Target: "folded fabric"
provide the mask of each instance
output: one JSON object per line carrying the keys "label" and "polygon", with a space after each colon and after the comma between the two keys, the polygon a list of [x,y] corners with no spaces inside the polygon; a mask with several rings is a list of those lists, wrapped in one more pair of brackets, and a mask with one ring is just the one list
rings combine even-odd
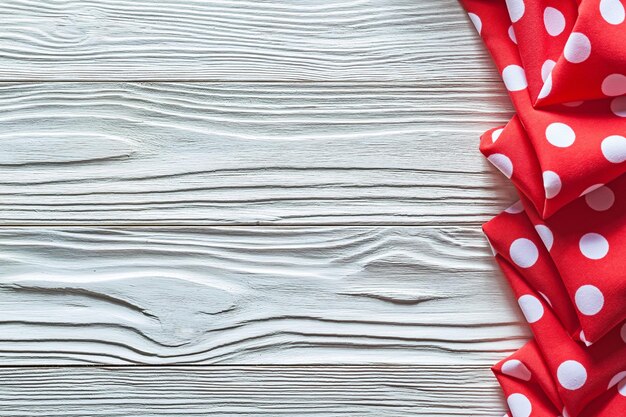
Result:
{"label": "folded fabric", "polygon": [[626,51],[623,45],[624,35],[624,5],[618,0],[550,1],[542,0],[512,1],[507,2],[520,57],[527,75],[532,100],[536,106],[616,96],[626,93],[626,82],[622,73],[626,65]]}
{"label": "folded fabric", "polygon": [[[604,297],[598,288],[588,282],[580,286],[573,298],[568,297],[568,291],[550,254],[560,244],[560,236],[552,234],[548,227],[540,223],[535,224],[520,204],[516,204],[486,224],[484,229],[494,250],[496,258],[515,293],[518,303],[534,334],[538,350],[542,353],[547,374],[558,383],[556,388],[558,398],[567,406],[571,416],[577,415],[595,398],[601,395],[617,378],[626,377],[626,321],[622,319],[598,340],[591,342],[583,325],[584,319],[595,318],[601,321],[603,314],[610,310],[624,311],[623,300],[611,293]],[[596,284],[606,291],[600,279]]]}
{"label": "folded fabric", "polygon": [[626,417],[626,16],[623,0],[461,0],[477,30],[486,44],[501,75],[517,113],[507,125],[487,131],[481,138],[481,151],[518,189],[521,201],[483,226],[497,261],[515,292],[518,303],[536,338],[514,355],[492,368],[504,390],[512,417],[547,416],[578,417]]}
{"label": "folded fabric", "polygon": [[[517,112],[517,116],[503,128],[496,131],[490,138],[491,142],[502,141],[497,152],[487,154],[491,162],[505,174],[532,203],[542,218],[547,218],[597,184],[606,184],[626,172],[626,97],[620,96],[626,93],[626,47],[626,23],[615,24],[619,19],[613,18],[613,24],[601,17],[599,1],[593,0],[573,1],[461,0],[492,55]],[[526,173],[521,173],[512,158],[521,151],[534,161]],[[599,97],[604,99],[573,102],[568,100]],[[587,33],[571,31],[584,29]],[[617,5],[610,10],[620,10]]]}
{"label": "folded fabric", "polygon": [[[607,185],[598,185],[548,219],[542,219],[525,196],[521,202],[485,224],[483,228],[493,247],[540,291],[552,298],[552,294],[557,293],[567,299],[569,310],[557,304],[557,314],[568,329],[575,330],[568,325],[577,320],[589,341],[596,341],[613,328],[626,319],[626,174]],[[520,153],[514,160],[522,171],[531,163]]]}
{"label": "folded fabric", "polygon": [[[504,417],[531,417],[535,416],[546,417],[572,417],[573,415],[563,403],[557,393],[557,389],[552,376],[544,361],[543,355],[535,342],[531,341],[515,353],[497,364],[492,369],[504,393],[506,402],[511,412]],[[589,402],[585,409],[579,413],[577,417],[623,417],[626,409],[626,379],[622,379],[619,374],[609,382],[604,392]]]}

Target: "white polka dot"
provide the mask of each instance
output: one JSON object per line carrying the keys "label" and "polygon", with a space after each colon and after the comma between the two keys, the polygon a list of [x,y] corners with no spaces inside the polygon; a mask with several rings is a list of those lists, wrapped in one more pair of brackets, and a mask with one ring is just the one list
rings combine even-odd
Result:
{"label": "white polka dot", "polygon": [[493,255],[494,256],[498,255],[496,250],[492,244],[488,236],[485,233],[485,237]]}
{"label": "white polka dot", "polygon": [[599,6],[600,12],[604,20],[608,23],[613,25],[617,25],[623,23],[626,16],[626,12],[624,7],[619,0],[601,0]]}
{"label": "white polka dot", "polygon": [[611,379],[607,387],[607,390],[610,389],[621,381],[625,378],[626,378],[626,371],[621,371],[611,378]]}
{"label": "white polka dot", "polygon": [[560,147],[568,147],[572,145],[576,139],[576,135],[573,129],[569,125],[562,123],[556,122],[550,124],[546,129],[545,134],[548,142],[555,146]]}
{"label": "white polka dot", "polygon": [[614,163],[620,163],[626,161],[626,137],[621,136],[617,135],[613,135],[606,138],[602,141],[601,145],[601,149],[604,156],[609,162]]}
{"label": "white polka dot", "polygon": [[502,73],[502,77],[507,90],[512,92],[524,90],[527,86],[527,81],[524,70],[523,68],[517,65],[510,65],[505,67]]}
{"label": "white polka dot", "polygon": [[580,388],[585,384],[587,377],[587,372],[583,365],[576,361],[572,360],[568,360],[560,364],[557,370],[557,377],[559,382],[562,387],[568,390],[576,390]]}
{"label": "white polka dot", "polygon": [[604,79],[601,86],[602,92],[607,96],[613,97],[614,96],[620,96],[626,94],[626,76],[619,74],[611,74]]}
{"label": "white polka dot", "polygon": [[582,314],[590,316],[597,314],[603,308],[604,302],[604,297],[601,291],[596,287],[592,285],[583,285],[575,292],[575,303],[578,309]]}
{"label": "white polka dot", "polygon": [[526,294],[518,298],[518,303],[528,323],[534,323],[541,319],[543,315],[544,311],[543,307],[539,299],[531,295]]}
{"label": "white polka dot", "polygon": [[525,365],[521,361],[514,359],[506,361],[502,364],[501,369],[502,373],[528,382],[531,378],[531,373]]}
{"label": "white polka dot", "polygon": [[561,34],[565,28],[565,24],[566,24],[564,15],[558,10],[552,7],[547,7],[544,11],[543,19],[546,30],[551,36],[557,36]]}
{"label": "white polka dot", "polygon": [[504,129],[502,128],[501,128],[493,131],[491,135],[492,141],[494,143],[496,142],[502,133]]}
{"label": "white polka dot", "polygon": [[587,347],[592,345],[592,343],[587,340],[585,336],[584,331],[581,331],[579,335],[580,340],[584,343]]}
{"label": "white polka dot", "polygon": [[600,185],[600,186],[590,192],[585,193],[585,200],[588,206],[594,210],[599,211],[605,211],[611,208],[614,203],[615,199],[615,195],[611,189],[604,185]]}
{"label": "white polka dot", "polygon": [[547,226],[539,224],[541,225],[535,225],[535,228],[544,245],[548,251],[550,251],[552,247],[554,238],[553,239],[553,234]]}
{"label": "white polka dot", "polygon": [[505,209],[505,213],[506,212],[510,214],[516,214],[520,213],[524,211],[524,207],[521,201],[518,200],[517,202]]}
{"label": "white polka dot", "polygon": [[525,10],[525,5],[523,0],[506,0],[506,3],[510,18],[513,23],[517,22],[519,20],[523,17]]}
{"label": "white polka dot", "polygon": [[479,16],[473,13],[468,13],[468,15],[470,19],[475,27],[478,33],[481,34],[482,26],[482,22]]}
{"label": "white polka dot", "polygon": [[511,25],[508,30],[508,33],[509,37],[514,44],[517,44],[517,41],[515,32],[513,26]]}
{"label": "white polka dot", "polygon": [[618,387],[618,393],[622,396],[626,397],[626,379],[622,379],[618,384],[617,389]]}
{"label": "white polka dot", "polygon": [[530,402],[526,396],[519,393],[515,393],[510,395],[507,399],[507,403],[513,417],[530,417],[532,410],[532,406]]}
{"label": "white polka dot", "polygon": [[584,196],[589,193],[596,190],[604,185],[605,184],[597,184],[593,185],[584,190],[580,195],[580,196]]}
{"label": "white polka dot", "polygon": [[550,94],[552,87],[552,74],[549,74],[542,87],[538,95],[538,98],[541,99],[546,97]]}
{"label": "white polka dot", "polygon": [[566,60],[571,63],[580,63],[586,60],[590,56],[591,50],[591,44],[587,36],[579,32],[572,32],[569,37],[564,48],[563,54]]}
{"label": "white polka dot", "polygon": [[547,296],[548,295],[546,295],[540,291],[538,291],[538,292],[550,306],[551,308],[552,306],[552,304],[550,300]]}
{"label": "white polka dot", "polygon": [[620,331],[620,335],[623,341],[626,343],[626,321],[622,326]]}
{"label": "white polka dot", "polygon": [[513,171],[513,165],[510,159],[506,155],[498,153],[495,153],[486,158],[508,178],[511,178]]}
{"label": "white polka dot", "polygon": [[587,233],[580,238],[579,244],[579,248],[583,255],[589,259],[596,260],[601,259],[606,256],[609,250],[609,244],[607,240],[601,235],[597,233]]}
{"label": "white polka dot", "polygon": [[626,117],[626,96],[621,96],[623,97],[618,97],[613,99],[610,106],[612,111],[616,116],[621,117]]}
{"label": "white polka dot", "polygon": [[563,408],[562,413],[562,417],[570,417],[570,416],[566,408]]}
{"label": "white polka dot", "polygon": [[571,101],[573,102],[568,102],[562,103],[564,106],[569,107],[577,107],[583,104],[585,102],[583,101]]}
{"label": "white polka dot", "polygon": [[549,199],[553,198],[558,195],[561,189],[562,184],[559,175],[552,171],[543,171],[543,181],[545,192],[546,198]]}
{"label": "white polka dot", "polygon": [[527,268],[531,267],[535,264],[538,259],[538,250],[534,243],[530,240],[525,238],[518,238],[512,243],[510,247],[509,252],[511,258],[515,264],[522,268]]}
{"label": "white polka dot", "polygon": [[556,62],[552,60],[548,59],[542,64],[541,71],[541,76],[544,83],[552,71],[556,64]]}

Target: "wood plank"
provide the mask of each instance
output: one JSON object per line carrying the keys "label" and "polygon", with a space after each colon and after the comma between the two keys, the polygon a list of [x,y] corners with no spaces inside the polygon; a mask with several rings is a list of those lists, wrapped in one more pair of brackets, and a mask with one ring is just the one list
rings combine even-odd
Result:
{"label": "wood plank", "polygon": [[[242,80],[246,81],[329,80],[375,81],[386,80],[443,80],[451,77],[483,79],[491,75],[491,67],[472,27],[456,0],[389,0],[382,2],[358,0],[322,0],[313,2],[296,0],[269,0],[261,2],[224,0],[183,0],[154,2],[150,0],[62,0],[56,1],[14,0],[3,5],[0,32],[0,80]],[[468,62],[473,63],[468,73]]]}
{"label": "wood plank", "polygon": [[476,224],[487,220],[514,201],[513,190],[476,150],[480,133],[507,120],[512,110],[498,84],[472,83],[440,86],[436,80],[418,85],[396,84],[190,83],[0,83],[0,224],[26,225],[67,224],[293,224]]}
{"label": "wood plank", "polygon": [[406,417],[485,416],[503,415],[504,409],[495,380],[486,367],[452,366],[319,367],[220,366],[198,367],[32,368],[0,368],[0,407],[6,415],[16,417],[44,415],[48,417],[95,416],[101,417],[198,416],[321,416],[325,417],[346,416]]}
{"label": "wood plank", "polygon": [[528,335],[502,278],[498,274],[479,228],[443,227],[254,227],[138,228],[0,228],[0,365],[70,364],[196,364],[205,363],[256,364],[355,364],[378,363],[431,364],[491,364],[520,347]]}

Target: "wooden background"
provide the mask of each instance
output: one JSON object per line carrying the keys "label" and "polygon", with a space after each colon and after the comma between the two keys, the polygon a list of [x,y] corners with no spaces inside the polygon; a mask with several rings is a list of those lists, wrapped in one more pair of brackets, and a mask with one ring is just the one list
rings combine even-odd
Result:
{"label": "wooden background", "polygon": [[476,150],[481,132],[506,121],[512,112],[502,86],[466,16],[455,0],[264,0],[14,0],[1,2],[0,49],[0,416],[155,416],[257,415],[278,416],[499,416],[505,408],[488,367],[521,346],[529,335],[481,236],[480,225],[515,200],[511,189]]}

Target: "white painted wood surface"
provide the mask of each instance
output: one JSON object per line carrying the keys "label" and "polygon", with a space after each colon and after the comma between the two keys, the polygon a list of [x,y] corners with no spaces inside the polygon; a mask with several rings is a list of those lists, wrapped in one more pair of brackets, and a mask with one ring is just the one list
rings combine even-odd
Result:
{"label": "white painted wood surface", "polygon": [[3,364],[131,363],[342,364],[376,363],[413,364],[489,364],[520,346],[526,334],[503,292],[504,285],[494,279],[495,270],[482,236],[474,228],[378,227],[250,227],[178,228],[174,229],[154,228],[108,229],[63,228],[0,228],[0,256],[4,271],[0,288],[0,358]]}
{"label": "white painted wood surface", "polygon": [[390,81],[443,80],[454,75],[459,82],[468,77],[478,80],[491,76],[492,71],[481,46],[470,31],[466,17],[455,0],[270,0],[258,1],[226,0],[10,0],[2,3],[0,80],[116,80],[289,81]]}
{"label": "white painted wood surface", "polygon": [[248,367],[236,366],[73,368],[40,368],[35,372],[29,368],[0,368],[0,408],[4,415],[15,417],[39,416],[54,417],[114,416],[124,417],[249,416],[287,416],[300,417],[304,415],[331,417],[361,416],[428,417],[453,416],[502,416],[502,409],[499,403],[499,393],[487,368],[480,366],[354,366],[344,367],[262,366]]}
{"label": "white painted wood surface", "polygon": [[3,3],[0,34],[0,404],[11,416],[250,415],[365,415],[402,416],[502,415],[503,406],[488,367],[521,345],[528,334],[480,235],[479,225],[514,200],[512,191],[476,151],[480,132],[506,121],[512,109],[484,51],[456,0],[284,1],[17,0]]}
{"label": "white painted wood surface", "polygon": [[149,83],[57,83],[0,85],[0,195],[0,223],[9,224],[327,224],[479,224],[514,200],[509,187],[477,153],[478,136],[489,127],[505,121],[510,112],[498,83],[452,82],[444,84],[434,81],[411,84],[255,83]]}

